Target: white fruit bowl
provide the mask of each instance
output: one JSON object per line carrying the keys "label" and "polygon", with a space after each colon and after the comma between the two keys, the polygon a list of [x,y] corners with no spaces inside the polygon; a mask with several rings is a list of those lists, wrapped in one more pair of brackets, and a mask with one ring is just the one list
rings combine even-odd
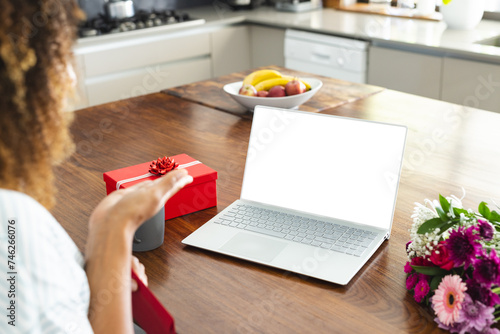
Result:
{"label": "white fruit bowl", "polygon": [[252,112],[256,105],[261,105],[265,106],[289,109],[291,108],[295,108],[309,100],[312,96],[316,94],[322,86],[322,81],[314,78],[300,78],[302,79],[311,85],[311,89],[301,94],[282,97],[259,97],[240,95],[239,91],[242,86],[242,81],[226,84],[222,89],[236,101],[243,106]]}

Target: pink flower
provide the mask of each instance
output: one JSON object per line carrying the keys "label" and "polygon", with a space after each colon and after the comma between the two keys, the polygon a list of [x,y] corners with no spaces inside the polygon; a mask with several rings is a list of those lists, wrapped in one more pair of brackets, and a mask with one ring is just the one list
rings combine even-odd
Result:
{"label": "pink flower", "polygon": [[418,274],[412,274],[408,276],[406,282],[406,286],[407,290],[409,290],[413,289],[418,281]]}
{"label": "pink flower", "polygon": [[434,295],[431,300],[432,302],[432,306],[440,322],[447,326],[454,324],[458,320],[459,312],[462,307],[462,303],[465,297],[466,285],[458,275],[448,275],[444,277],[436,290]]}
{"label": "pink flower", "polygon": [[454,266],[454,262],[450,259],[447,248],[445,246],[445,242],[441,241],[438,245],[433,251],[430,257],[430,261],[437,266],[438,266],[443,269],[447,270],[451,270]]}
{"label": "pink flower", "polygon": [[491,284],[498,283],[500,279],[500,260],[497,255],[495,249],[492,249],[489,255],[485,253],[483,257],[479,258],[475,261],[474,266],[473,278],[480,283],[484,284],[486,286],[490,286]]}
{"label": "pink flower", "polygon": [[422,257],[415,257],[411,259],[411,265],[422,266],[433,266],[433,265],[429,260],[425,259]]}
{"label": "pink flower", "polygon": [[464,227],[460,227],[456,230],[452,230],[448,239],[447,238],[446,247],[450,257],[453,261],[456,267],[464,265],[466,269],[475,259],[481,252],[482,247],[478,240],[481,237],[477,234],[473,233],[476,227],[472,227],[465,229]]}
{"label": "pink flower", "polygon": [[490,289],[486,287],[482,284],[473,279],[469,279],[466,281],[467,289],[467,293],[474,301],[478,301],[487,306],[493,307],[498,304],[500,304],[500,297]]}
{"label": "pink flower", "polygon": [[490,241],[493,237],[494,233],[494,229],[492,225],[488,222],[484,220],[478,219],[478,224],[476,225],[477,229],[479,232],[480,236],[486,240],[486,241]]}
{"label": "pink flower", "polygon": [[404,267],[404,272],[406,273],[410,273],[414,270],[413,269],[410,264],[410,262],[406,262],[405,266]]}
{"label": "pink flower", "polygon": [[458,321],[463,324],[462,332],[470,332],[475,329],[476,331],[481,332],[485,329],[489,328],[494,322],[494,307],[489,307],[485,305],[480,302],[474,302],[468,294],[465,294],[465,298],[460,311]]}
{"label": "pink flower", "polygon": [[419,303],[426,297],[429,292],[430,288],[428,281],[424,279],[422,279],[416,284],[415,288],[415,292],[414,297],[415,301]]}

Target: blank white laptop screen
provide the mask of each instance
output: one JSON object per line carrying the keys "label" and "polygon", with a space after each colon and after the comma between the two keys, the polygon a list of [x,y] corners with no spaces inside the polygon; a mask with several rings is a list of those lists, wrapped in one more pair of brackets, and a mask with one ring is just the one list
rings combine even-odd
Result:
{"label": "blank white laptop screen", "polygon": [[[241,195],[241,199],[253,201],[372,226],[384,229],[390,229],[394,209],[406,134],[406,127],[324,115],[309,117],[305,112],[270,109],[254,114]],[[268,109],[258,105],[258,109]]]}

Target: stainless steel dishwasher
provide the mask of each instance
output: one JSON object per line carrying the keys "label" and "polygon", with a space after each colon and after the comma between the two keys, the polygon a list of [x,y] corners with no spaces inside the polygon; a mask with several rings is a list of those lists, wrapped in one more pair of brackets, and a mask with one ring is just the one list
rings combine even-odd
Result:
{"label": "stainless steel dishwasher", "polygon": [[287,29],[285,36],[285,67],[292,69],[340,79],[360,83],[366,83],[367,79],[367,56],[369,43],[366,41],[321,34],[295,30],[291,29]]}

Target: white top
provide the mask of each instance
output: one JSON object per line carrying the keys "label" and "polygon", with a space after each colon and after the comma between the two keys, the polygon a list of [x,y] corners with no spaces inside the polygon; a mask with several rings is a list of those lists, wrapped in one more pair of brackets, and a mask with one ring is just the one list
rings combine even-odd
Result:
{"label": "white top", "polygon": [[93,333],[87,316],[90,292],[86,274],[83,268],[84,259],[77,247],[62,227],[48,211],[32,198],[19,192],[0,189],[0,333]]}

